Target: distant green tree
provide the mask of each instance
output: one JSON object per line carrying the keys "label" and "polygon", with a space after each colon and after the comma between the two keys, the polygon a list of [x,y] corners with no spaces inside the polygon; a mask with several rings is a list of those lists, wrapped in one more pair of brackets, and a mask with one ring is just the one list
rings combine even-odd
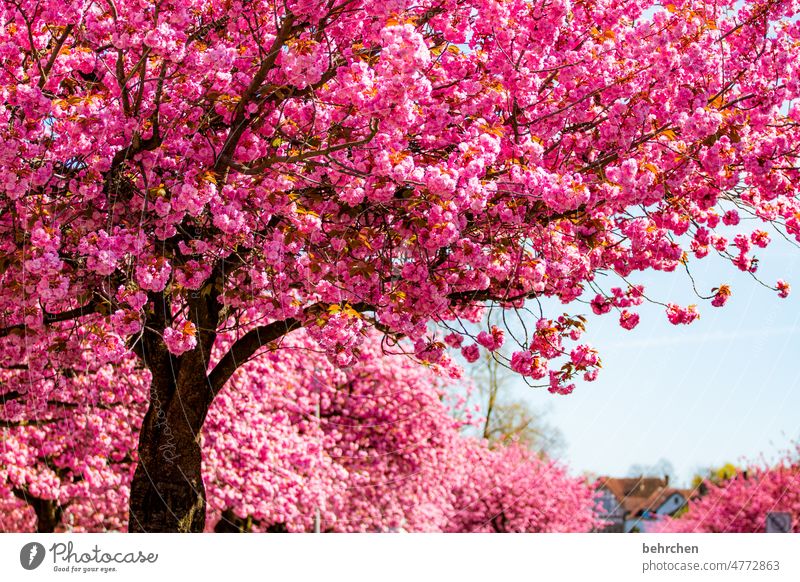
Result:
{"label": "distant green tree", "polygon": [[692,488],[696,490],[701,496],[707,493],[707,485],[709,482],[715,485],[720,485],[731,480],[735,479],[737,475],[742,474],[746,477],[746,472],[731,463],[726,463],[718,467],[709,467],[694,476],[692,480]]}

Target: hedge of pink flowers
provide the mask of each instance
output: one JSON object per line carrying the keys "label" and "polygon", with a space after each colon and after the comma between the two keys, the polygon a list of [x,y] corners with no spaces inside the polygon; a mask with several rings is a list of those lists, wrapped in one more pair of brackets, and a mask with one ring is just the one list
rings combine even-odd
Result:
{"label": "hedge of pink flowers", "polygon": [[705,482],[706,492],[689,503],[688,512],[678,518],[668,519],[659,526],[658,530],[665,532],[725,532],[756,533],[765,531],[767,514],[773,512],[788,512],[791,517],[791,531],[800,533],[800,466],[795,455],[774,466],[754,465],[738,473],[734,478],[717,483]]}
{"label": "hedge of pink flowers", "polygon": [[[322,531],[587,531],[597,523],[591,486],[582,479],[570,477],[564,467],[515,445],[490,449],[484,442],[462,435],[463,425],[476,421],[453,385],[458,369],[427,368],[405,355],[383,355],[376,336],[360,346],[358,358],[347,368],[336,367],[305,332],[287,337],[281,350],[273,351],[243,366],[213,405],[201,436],[209,504],[207,529],[212,531],[224,515],[250,520],[253,530],[312,531],[317,520]],[[147,372],[133,368],[129,359],[115,366],[57,379],[44,375],[28,396],[46,394],[49,400],[37,402],[4,388],[5,403],[0,409],[0,417],[11,421],[23,406],[38,407],[27,414],[40,422],[6,428],[0,452],[0,531],[30,531],[38,527],[33,500],[46,500],[62,508],[56,531],[103,531],[126,529],[127,497],[136,451],[136,432],[145,408]],[[7,370],[4,387],[29,387],[27,375]],[[91,352],[82,351],[84,361],[92,358]]]}

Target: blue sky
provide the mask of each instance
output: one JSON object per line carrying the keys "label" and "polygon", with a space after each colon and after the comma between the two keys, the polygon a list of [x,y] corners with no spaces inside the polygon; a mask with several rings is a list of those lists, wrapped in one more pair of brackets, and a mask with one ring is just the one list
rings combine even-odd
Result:
{"label": "blue sky", "polygon": [[[796,365],[800,355],[800,250],[774,235],[772,245],[755,253],[760,260],[758,276],[772,285],[780,277],[793,284],[795,292],[784,300],[717,256],[692,262],[692,272],[701,293],[726,282],[734,293],[724,308],[715,308],[694,296],[686,273],[645,273],[633,279],[646,285],[648,294],[657,299],[682,304],[700,303],[701,318],[688,326],[674,326],[668,322],[662,306],[646,304],[640,308],[641,324],[630,332],[619,327],[615,316],[594,317],[587,306],[569,306],[569,312],[577,307],[590,317],[586,340],[601,351],[604,369],[596,382],[579,384],[573,395],[557,396],[520,384],[513,389],[536,409],[547,411],[546,421],[562,430],[567,444],[562,457],[577,471],[625,476],[632,465],[653,465],[663,458],[673,463],[678,480],[687,482],[699,468],[763,456],[773,458],[800,436],[800,377]],[[551,303],[550,315],[562,312],[564,307]]]}

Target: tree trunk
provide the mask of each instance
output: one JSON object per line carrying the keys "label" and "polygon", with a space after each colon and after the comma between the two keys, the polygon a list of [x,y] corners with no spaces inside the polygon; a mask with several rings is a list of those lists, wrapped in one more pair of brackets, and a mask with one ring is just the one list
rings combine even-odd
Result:
{"label": "tree trunk", "polygon": [[[152,319],[153,326],[142,337],[138,354],[152,374],[149,407],[144,419],[139,439],[139,459],[131,486],[129,523],[128,528],[130,532],[203,532],[205,524],[206,498],[201,469],[200,433],[213,397],[207,374],[209,355],[215,336],[217,312],[215,295],[208,302],[200,297],[190,305],[191,319],[199,329],[197,347],[177,357],[168,352],[158,331],[165,328],[165,316],[159,321],[157,312]],[[162,303],[165,313],[169,313],[168,305]]]}
{"label": "tree trunk", "polygon": [[237,517],[232,510],[226,509],[222,514],[219,521],[215,526],[214,531],[217,533],[244,533],[252,531],[253,524],[253,520],[251,517],[243,518]]}
{"label": "tree trunk", "polygon": [[201,471],[200,431],[212,399],[206,376],[205,363],[199,352],[192,351],[181,357],[177,377],[173,380],[168,371],[154,366],[150,405],[143,423],[139,444],[139,460],[131,487],[129,532],[202,532],[205,524],[206,497]]}
{"label": "tree trunk", "polygon": [[51,533],[55,532],[56,527],[60,525],[62,516],[62,506],[53,500],[39,499],[32,499],[31,504],[35,511],[37,518],[37,533]]}
{"label": "tree trunk", "polygon": [[44,499],[33,496],[28,493],[27,488],[15,488],[11,489],[14,495],[28,504],[33,509],[36,516],[36,533],[53,533],[61,523],[63,512],[63,508],[61,504],[54,500],[50,499]]}
{"label": "tree trunk", "polygon": [[202,532],[205,524],[206,497],[201,474],[201,456],[199,444],[185,423],[173,420],[159,423],[159,411],[152,404],[148,416],[152,426],[149,432],[152,437],[140,440],[139,451],[139,460],[131,486],[129,528],[130,532]]}

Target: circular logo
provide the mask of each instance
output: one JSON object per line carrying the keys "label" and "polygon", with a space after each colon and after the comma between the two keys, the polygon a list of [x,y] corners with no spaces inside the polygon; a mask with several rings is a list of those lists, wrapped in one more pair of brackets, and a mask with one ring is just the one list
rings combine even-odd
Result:
{"label": "circular logo", "polygon": [[44,559],[46,554],[44,546],[37,542],[30,542],[23,546],[20,552],[20,562],[23,568],[27,570],[33,570],[40,566]]}

